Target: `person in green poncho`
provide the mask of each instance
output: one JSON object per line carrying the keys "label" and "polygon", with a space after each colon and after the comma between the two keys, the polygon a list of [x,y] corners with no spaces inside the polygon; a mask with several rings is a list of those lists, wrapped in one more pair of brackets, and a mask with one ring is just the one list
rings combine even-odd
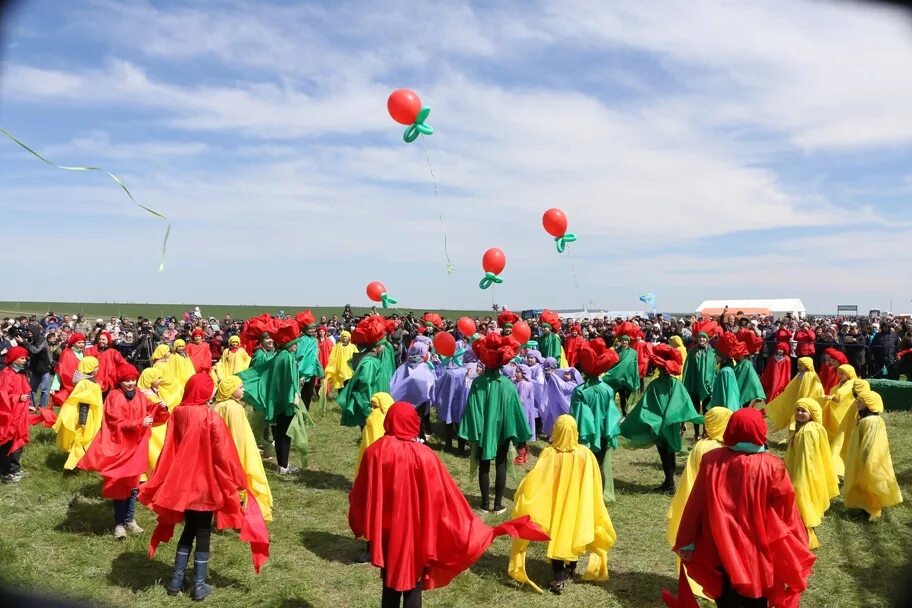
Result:
{"label": "person in green poncho", "polygon": [[[711,393],[716,370],[716,362],[715,351],[709,344],[709,335],[705,332],[701,331],[696,334],[696,344],[688,353],[683,372],[682,382],[693,403],[694,408],[701,413],[706,411]],[[695,440],[699,440],[700,434],[699,427],[695,425]]]}
{"label": "person in green poncho", "polygon": [[621,433],[628,441],[629,447],[638,448],[655,444],[659,453],[665,479],[656,491],[674,494],[675,454],[683,450],[681,438],[682,424],[691,422],[697,425],[703,422],[683,384],[673,377],[681,373],[681,354],[677,349],[666,344],[656,344],[650,356],[650,361],[659,372],[659,376],[648,384],[639,403],[621,424]]}
{"label": "person in green poncho", "polygon": [[368,316],[361,320],[352,333],[352,342],[361,349],[352,359],[350,363],[354,370],[353,376],[339,392],[337,400],[342,411],[341,425],[352,427],[357,426],[363,428],[366,420],[371,411],[370,399],[377,392],[389,393],[391,374],[387,375],[383,357],[384,353],[392,351],[386,340],[387,323],[382,316]]}
{"label": "person in green poncho", "polygon": [[743,355],[747,357],[747,350],[743,343],[738,340],[734,333],[726,332],[718,340],[716,346],[716,360],[720,368],[715,376],[710,397],[710,407],[718,406],[725,407],[734,412],[742,407],[742,399],[734,370],[734,357]]}
{"label": "person in green poncho", "polygon": [[[478,460],[478,469],[482,511],[502,513],[506,510],[502,502],[506,484],[506,472],[509,443],[522,444],[531,439],[531,432],[514,383],[500,371],[515,356],[520,345],[510,336],[501,336],[493,333],[473,342],[473,350],[485,368],[484,373],[476,378],[472,383],[458,436],[473,445],[472,457]],[[490,503],[490,464],[495,460],[495,492],[493,509]]]}
{"label": "person in green poncho", "polygon": [[541,335],[538,340],[538,349],[544,359],[552,356],[558,363],[561,359],[561,343],[560,338],[556,332],[560,331],[561,325],[557,314],[548,310],[544,310],[541,315]]}
{"label": "person in green poncho", "polygon": [[300,327],[296,321],[290,319],[277,322],[274,341],[280,347],[271,359],[265,360],[237,374],[244,384],[244,400],[252,406],[266,424],[272,425],[279,474],[290,474],[298,469],[288,463],[293,440],[289,435],[289,430],[298,412],[297,399],[300,388],[300,378],[295,354],[300,338]]}
{"label": "person in green poncho", "polygon": [[304,407],[309,411],[314,395],[317,378],[324,378],[324,371],[318,356],[318,345],[316,337],[316,321],[310,309],[297,313],[295,318],[304,333],[301,337],[295,352],[295,356],[301,381],[301,397]]}
{"label": "person in green poncho", "polygon": [[620,361],[602,377],[602,381],[608,384],[620,397],[621,414],[627,416],[627,405],[630,395],[640,390],[641,382],[638,366],[638,354],[630,345],[631,340],[630,336],[625,335],[619,337],[616,342],[615,349]]}
{"label": "person in green poncho", "polygon": [[268,333],[264,332],[260,338],[259,347],[255,350],[251,359],[250,367],[254,367],[264,362],[272,359],[276,354],[275,346],[273,337]]}
{"label": "person in green poncho", "polygon": [[756,403],[766,401],[766,394],[749,354],[745,344],[745,350],[734,357],[736,362],[734,368],[734,373],[738,386],[740,397],[742,407],[753,407]]}
{"label": "person in green poncho", "polygon": [[584,381],[573,390],[570,401],[570,415],[576,420],[579,431],[579,443],[585,445],[595,454],[602,477],[604,498],[608,501],[614,501],[614,488],[611,461],[608,449],[617,449],[617,437],[620,433],[620,414],[614,402],[614,390],[607,384],[600,380],[600,376],[618,364],[619,356],[615,350],[609,348],[600,337],[581,344],[578,352],[577,369],[584,375]]}

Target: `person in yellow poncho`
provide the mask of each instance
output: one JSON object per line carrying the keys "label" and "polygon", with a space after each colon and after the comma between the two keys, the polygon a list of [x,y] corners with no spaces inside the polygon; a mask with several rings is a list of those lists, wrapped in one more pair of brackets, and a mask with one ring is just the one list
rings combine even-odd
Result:
{"label": "person in yellow poncho", "polygon": [[84,455],[92,440],[99,431],[103,422],[103,401],[101,387],[96,383],[95,376],[99,367],[99,359],[87,355],[79,362],[74,378],[74,388],[62,405],[56,421],[52,428],[57,433],[56,442],[57,447],[69,455],[64,465],[64,470],[73,470]]}
{"label": "person in yellow poncho", "polygon": [[240,401],[244,394],[243,383],[239,377],[232,375],[221,380],[217,388],[215,409],[216,413],[225,420],[235,444],[241,464],[247,476],[248,486],[258,502],[265,520],[270,521],[273,499],[262,461],[253,432],[247,419],[245,407]]}
{"label": "person in yellow poncho", "polygon": [[371,411],[366,420],[365,425],[362,431],[362,436],[356,462],[355,475],[357,475],[364,452],[367,448],[385,434],[384,423],[385,417],[387,412],[394,402],[393,398],[389,393],[383,392],[377,392],[372,395],[370,401]]}
{"label": "person in yellow poncho", "polygon": [[823,385],[815,371],[812,357],[802,357],[798,359],[798,373],[780,394],[766,405],[765,411],[771,422],[771,426],[774,431],[785,429],[795,430],[795,420],[794,416],[795,406],[799,399],[806,398],[821,399],[824,395]]}
{"label": "person in yellow poncho", "polygon": [[168,360],[170,366],[174,375],[178,380],[182,388],[192,376],[196,373],[194,365],[186,351],[186,341],[179,339],[174,341],[172,348],[172,353]]}
{"label": "person in yellow poncho", "polygon": [[869,381],[857,378],[851,383],[851,387],[852,404],[848,411],[843,419],[841,430],[843,434],[843,441],[840,453],[840,458],[844,464],[848,454],[848,446],[852,435],[857,425],[859,419],[856,405],[856,401],[859,395],[863,393],[871,390]]}
{"label": "person in yellow poncho", "polygon": [[[588,565],[582,579],[590,581],[606,581],[608,577],[608,553],[616,542],[616,534],[602,496],[602,481],[598,463],[592,451],[579,444],[577,423],[573,417],[565,414],[558,417],[553,430],[551,445],[543,450],[535,466],[521,482],[515,493],[513,518],[527,515],[550,536],[545,554],[551,561],[554,579],[548,587],[553,593],[560,594],[566,584],[568,576],[573,577],[578,559],[585,552],[590,552]],[[527,577],[525,565],[529,541],[517,539],[513,543],[508,573],[511,578],[530,586],[538,592],[543,591]]]}
{"label": "person in yellow poncho", "polygon": [[161,371],[161,382],[157,393],[171,410],[181,402],[183,395],[183,388],[185,383],[178,378],[173,369],[173,365],[171,361],[172,355],[170,347],[166,344],[161,344],[155,350],[152,355],[153,367]]}
{"label": "person in yellow poncho", "polygon": [[213,368],[211,373],[213,380],[217,385],[221,380],[250,368],[251,358],[241,344],[240,336],[232,335],[228,340],[228,348],[224,350],[219,360]]}
{"label": "person in yellow poncho", "polygon": [[841,455],[846,438],[845,427],[846,417],[855,417],[853,386],[854,382],[857,377],[854,367],[845,363],[837,368],[838,383],[831,391],[830,395],[826,396],[822,402],[823,408],[823,423],[828,435],[833,469],[839,478],[844,476],[845,466]]}
{"label": "person in yellow poncho", "polygon": [[[669,340],[669,345],[677,349],[681,353],[682,359],[682,370],[687,358],[687,349],[684,345],[682,337],[674,334]],[[679,380],[682,380],[682,374],[680,374],[676,376],[673,376]]]}
{"label": "person in yellow poncho", "polygon": [[885,423],[881,415],[883,411],[883,401],[878,393],[869,390],[859,394],[856,400],[857,416],[857,424],[849,440],[847,454],[845,460],[846,470],[842,494],[845,506],[849,508],[859,508],[865,510],[872,521],[881,518],[882,508],[894,506],[901,503],[903,499],[894,472]]}
{"label": "person in yellow poncho", "polygon": [[[169,412],[173,411],[175,406],[168,403],[161,395],[161,387],[163,379],[163,373],[160,367],[152,367],[146,369],[141,373],[137,382],[137,389],[144,394],[151,403],[160,404],[164,403],[168,408]],[[145,476],[150,477],[163,448],[167,427],[167,422],[152,426],[150,432],[148,458],[148,471]]]}
{"label": "person in yellow poncho", "polygon": [[[678,531],[683,513],[698,473],[703,456],[711,451],[724,446],[723,437],[729,421],[733,413],[729,408],[721,406],[717,406],[708,410],[704,416],[703,436],[692,448],[681,476],[672,502],[667,511],[667,531],[666,538],[673,549],[675,545]],[[688,582],[695,595],[706,597],[700,585],[688,577]],[[676,570],[680,569],[680,559],[676,558]]]}
{"label": "person in yellow poncho", "polygon": [[351,333],[343,330],[340,334],[340,340],[332,348],[327,365],[325,369],[325,380],[328,384],[328,388],[337,391],[341,389],[344,385],[353,375],[353,370],[349,362],[358,348],[351,341]]}
{"label": "person in yellow poncho", "polygon": [[831,453],[828,436],[822,422],[823,414],[819,401],[811,398],[801,398],[796,405],[795,415],[797,431],[790,440],[785,455],[785,464],[795,490],[796,503],[808,533],[810,549],[817,549],[820,545],[814,529],[820,525],[832,499],[839,495],[838,479],[831,463]]}

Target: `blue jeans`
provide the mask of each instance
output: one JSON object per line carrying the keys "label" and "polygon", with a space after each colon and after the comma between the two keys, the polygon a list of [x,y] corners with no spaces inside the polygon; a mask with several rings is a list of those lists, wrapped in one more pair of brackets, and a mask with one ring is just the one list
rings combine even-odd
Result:
{"label": "blue jeans", "polygon": [[52,380],[52,376],[50,373],[46,373],[40,376],[34,375],[30,375],[30,382],[32,393],[39,393],[39,407],[47,407],[50,395],[50,389]]}
{"label": "blue jeans", "polygon": [[139,492],[139,488],[133,488],[131,492],[130,498],[121,500],[113,500],[115,525],[123,525],[134,520],[136,500]]}

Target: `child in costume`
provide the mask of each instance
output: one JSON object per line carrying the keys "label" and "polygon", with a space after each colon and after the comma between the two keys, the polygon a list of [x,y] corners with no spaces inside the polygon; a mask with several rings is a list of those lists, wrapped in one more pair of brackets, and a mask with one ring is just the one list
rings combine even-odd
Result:
{"label": "child in costume", "polygon": [[734,412],[741,408],[743,400],[740,394],[739,386],[734,372],[735,358],[748,355],[746,349],[742,343],[738,341],[734,333],[727,332],[720,337],[716,345],[716,361],[719,367],[714,379],[709,402],[711,406],[724,406]]}
{"label": "child in costume", "polygon": [[582,376],[578,370],[574,368],[559,369],[557,360],[549,356],[543,363],[543,368],[545,379],[545,386],[543,394],[543,401],[541,414],[543,434],[547,436],[551,435],[555,421],[561,415],[570,413],[570,402],[574,389],[583,382]]}
{"label": "child in costume", "polygon": [[404,401],[413,404],[422,421],[422,438],[426,439],[430,431],[430,404],[434,397],[434,389],[437,378],[436,374],[428,362],[430,340],[424,336],[419,336],[408,348],[406,362],[397,368],[390,382],[390,394],[395,401]]}
{"label": "child in costume", "polygon": [[849,440],[845,460],[845,477],[842,491],[844,503],[847,508],[860,508],[866,511],[872,521],[880,518],[884,507],[890,507],[901,503],[903,499],[894,472],[885,423],[881,415],[883,411],[883,401],[879,394],[870,390],[860,392],[856,400],[856,424]]}
{"label": "child in costume", "polygon": [[86,341],[86,334],[77,331],[69,337],[65,348],[61,353],[56,367],[57,374],[52,389],[52,400],[55,405],[60,406],[64,403],[73,389],[75,384],[73,380],[79,361],[83,358]]}
{"label": "child in costume", "polygon": [[[690,397],[694,407],[698,413],[705,412],[709,405],[709,398],[711,394],[715,378],[716,366],[716,353],[709,343],[709,334],[705,331],[697,331],[694,335],[695,345],[690,350],[683,366],[682,381],[683,385]],[[695,440],[699,439],[699,431],[695,426]]]}
{"label": "child in costume", "polygon": [[[538,411],[536,407],[535,396],[535,386],[531,379],[531,370],[528,365],[522,364],[517,364],[513,379],[531,434],[530,441],[536,441],[536,423],[538,419]],[[528,450],[526,445],[522,444],[518,449],[518,454],[514,462],[516,464],[526,464],[528,461]]]}
{"label": "child in costume", "polygon": [[[590,553],[587,569],[581,578],[588,581],[608,581],[608,553],[616,541],[616,535],[602,496],[602,482],[599,464],[591,450],[579,444],[577,423],[571,415],[561,415],[555,423],[551,445],[543,450],[535,466],[521,482],[515,493],[512,518],[528,516],[550,536],[545,556],[551,561],[553,577],[548,589],[557,594],[561,593],[569,579],[574,577],[578,559],[585,551]],[[527,583],[537,591],[542,591],[526,574],[525,563],[529,541],[518,539],[513,542],[508,575],[521,583]]]}
{"label": "child in costume", "polygon": [[854,423],[856,409],[854,407],[856,396],[853,391],[854,382],[857,377],[855,370],[851,365],[846,364],[839,366],[836,371],[837,383],[823,401],[823,425],[827,431],[831,452],[833,469],[839,477],[843,477],[845,473],[845,467],[842,457],[843,447],[846,442],[846,429],[847,419],[851,418]]}
{"label": "child in costume", "polygon": [[832,499],[839,495],[838,479],[831,463],[831,451],[826,431],[822,424],[822,410],[817,400],[803,397],[796,405],[796,433],[789,441],[785,456],[785,463],[794,487],[797,506],[808,532],[810,549],[815,549],[821,546],[813,529],[820,525]]}
{"label": "child in costume", "polygon": [[212,593],[212,587],[206,583],[210,558],[210,539],[213,522],[217,529],[239,529],[241,540],[250,544],[255,572],[269,557],[269,535],[255,495],[247,485],[247,477],[241,464],[233,441],[224,420],[208,406],[215,389],[208,372],[193,375],[187,383],[184,398],[171,417],[162,455],[151,479],[142,489],[138,499],[157,514],[158,520],[150,542],[149,555],[153,556],[159,544],[170,540],[177,524],[184,522],[184,528],[178,541],[174,567],[167,588],[168,595],[178,595],[182,589],[191,551],[195,542],[194,569],[191,594],[194,600],[203,600]]}
{"label": "child in costume", "polygon": [[[468,368],[462,364],[467,353],[464,347],[457,350],[452,357],[442,358],[433,393],[433,404],[437,411],[438,417],[445,426],[445,452],[453,453],[453,442],[458,430],[459,425],[463,416],[468,395],[467,376]],[[465,449],[465,441],[459,438],[457,454],[464,455]]]}
{"label": "child in costume", "polygon": [[848,364],[848,360],[845,354],[836,349],[831,347],[824,351],[821,368],[819,374],[825,393],[830,394],[835,387],[840,383],[837,371],[839,366]]}
{"label": "child in costume", "polygon": [[638,353],[630,346],[631,338],[625,335],[617,338],[615,350],[619,360],[602,378],[619,396],[622,416],[627,416],[627,408],[629,397],[641,389],[641,381],[639,373]]}
{"label": "child in costume", "polygon": [[806,397],[819,400],[824,396],[823,386],[814,370],[813,358],[807,357],[800,357],[797,362],[798,372],[781,394],[767,403],[765,410],[767,415],[771,419],[771,430],[795,429],[794,409],[798,400]]}
{"label": "child in costume", "polygon": [[86,356],[79,362],[74,378],[75,386],[61,407],[59,414],[52,428],[56,433],[56,444],[60,450],[69,454],[68,458],[64,465],[64,470],[73,470],[84,455],[91,442],[101,428],[103,420],[103,406],[102,389],[96,381],[96,376],[99,366],[98,360],[92,356]]}
{"label": "child in costume", "polygon": [[324,376],[324,368],[320,359],[319,343],[316,337],[316,321],[310,309],[297,313],[295,318],[302,332],[297,343],[294,352],[298,367],[298,373],[300,380],[300,390],[301,400],[305,409],[309,411],[318,383]]}
{"label": "child in costume", "polygon": [[756,404],[765,401],[766,394],[751,357],[751,349],[760,347],[755,343],[747,343],[741,340],[741,336],[757,336],[751,330],[741,331],[737,334],[740,346],[736,347],[733,358],[735,363],[733,369],[737,384],[742,407],[752,407]]}
{"label": "child in costume", "polygon": [[657,344],[651,353],[651,362],[659,371],[659,376],[648,385],[641,400],[620,426],[621,434],[628,440],[630,447],[637,448],[654,444],[659,453],[665,480],[655,491],[674,494],[675,454],[683,451],[682,440],[682,425],[688,422],[698,425],[703,422],[682,384],[673,377],[681,371],[680,354],[678,350],[666,344]]}
{"label": "child in costume", "polygon": [[352,378],[339,393],[337,399],[342,411],[341,422],[343,426],[357,426],[363,428],[366,419],[371,412],[370,399],[376,392],[390,392],[390,376],[386,376],[382,355],[389,348],[385,342],[387,326],[383,318],[376,316],[369,316],[359,322],[352,335],[352,340],[361,350],[352,360],[354,371]]}
{"label": "child in costume", "polygon": [[763,371],[761,378],[761,384],[766,396],[766,401],[769,402],[773,400],[781,394],[789,384],[791,377],[790,347],[788,343],[783,342],[776,345],[776,349],[774,355],[767,363]]}
{"label": "child in costume", "polygon": [[0,372],[0,477],[3,483],[18,483],[23,477],[20,462],[24,447],[29,441],[28,413],[32,406],[32,391],[26,372],[26,366],[28,358],[28,351],[20,346],[10,347],[4,358],[5,367]]}
{"label": "child in costume", "polygon": [[365,450],[349,499],[349,524],[355,538],[363,538],[370,543],[370,561],[381,570],[383,584],[381,604],[383,608],[421,606],[421,591],[445,586],[456,576],[477,561],[496,536],[506,534],[533,540],[547,539],[547,535],[527,517],[511,520],[492,529],[473,513],[461,491],[441,461],[431,449],[417,441],[420,430],[420,419],[411,404],[399,402],[391,406],[384,421],[385,434]]}
{"label": "child in costume", "polygon": [[237,335],[232,335],[228,340],[228,348],[223,351],[219,360],[213,368],[213,378],[214,382],[218,382],[225,378],[237,374],[251,366],[251,357],[241,345],[241,338]]}
{"label": "child in costume", "polygon": [[339,335],[339,341],[336,342],[330,354],[328,363],[325,368],[325,381],[329,383],[328,390],[334,391],[338,391],[351,379],[353,372],[350,362],[357,349],[355,345],[351,342],[351,333],[344,329]]}

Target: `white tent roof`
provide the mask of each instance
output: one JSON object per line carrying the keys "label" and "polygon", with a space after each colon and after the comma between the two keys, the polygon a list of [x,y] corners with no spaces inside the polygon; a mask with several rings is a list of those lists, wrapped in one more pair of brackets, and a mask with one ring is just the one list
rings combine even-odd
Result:
{"label": "white tent roof", "polygon": [[705,309],[719,309],[723,308],[727,305],[730,312],[734,313],[743,309],[769,309],[772,313],[781,312],[803,313],[807,311],[801,300],[797,298],[791,298],[787,299],[749,299],[727,300],[709,300],[702,302],[695,312],[701,312]]}

